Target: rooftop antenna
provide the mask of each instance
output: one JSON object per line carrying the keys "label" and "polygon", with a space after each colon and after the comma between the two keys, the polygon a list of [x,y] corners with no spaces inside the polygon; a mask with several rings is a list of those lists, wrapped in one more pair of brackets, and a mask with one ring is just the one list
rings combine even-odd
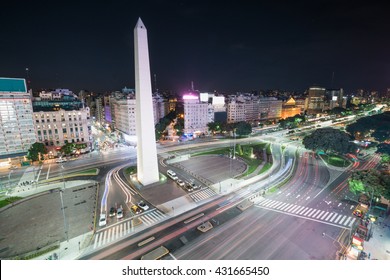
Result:
{"label": "rooftop antenna", "polygon": [[27,92],[30,87],[29,72],[29,68],[27,67],[25,68],[26,72],[27,86]]}
{"label": "rooftop antenna", "polygon": [[192,93],[194,90],[194,84],[192,80],[191,82],[191,87]]}

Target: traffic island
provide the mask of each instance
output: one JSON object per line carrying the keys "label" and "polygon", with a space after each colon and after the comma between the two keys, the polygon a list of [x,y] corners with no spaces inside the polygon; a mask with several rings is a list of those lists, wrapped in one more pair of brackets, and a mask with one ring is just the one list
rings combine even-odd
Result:
{"label": "traffic island", "polygon": [[253,205],[255,203],[252,201],[247,199],[245,200],[238,205],[237,204],[237,208],[243,212],[244,211]]}
{"label": "traffic island", "polygon": [[197,227],[198,230],[202,232],[207,232],[207,231],[212,229],[213,227],[213,225],[208,221],[204,223]]}

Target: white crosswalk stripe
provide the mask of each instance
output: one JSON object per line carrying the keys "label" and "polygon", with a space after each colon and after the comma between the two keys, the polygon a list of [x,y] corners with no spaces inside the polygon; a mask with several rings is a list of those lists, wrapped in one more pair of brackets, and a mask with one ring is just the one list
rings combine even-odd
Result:
{"label": "white crosswalk stripe", "polygon": [[191,193],[190,196],[194,201],[194,202],[198,202],[209,198],[214,196],[217,195],[212,189],[208,188],[204,189],[202,189],[198,191]]}
{"label": "white crosswalk stripe", "polygon": [[323,223],[332,224],[339,227],[343,227],[350,228],[356,220],[356,218],[351,216],[344,215],[319,209],[311,208],[306,206],[298,205],[291,203],[284,202],[268,199],[264,199],[256,203],[256,206],[267,209],[296,216],[299,216],[306,219],[313,220]]}
{"label": "white crosswalk stripe", "polygon": [[[108,244],[126,236],[130,234],[135,231],[136,227],[133,226],[133,220],[128,220],[123,222],[106,228],[96,233],[94,238],[93,245],[93,249],[96,249],[100,247]],[[145,212],[144,214],[137,217],[142,221],[144,225],[149,226],[157,223],[160,221],[164,220],[167,216],[163,213],[157,209],[153,209],[153,210]]]}

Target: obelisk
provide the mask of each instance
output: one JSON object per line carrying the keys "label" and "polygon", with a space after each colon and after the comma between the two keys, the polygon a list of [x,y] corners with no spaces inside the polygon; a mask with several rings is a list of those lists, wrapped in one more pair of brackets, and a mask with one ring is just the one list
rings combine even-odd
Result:
{"label": "obelisk", "polygon": [[137,173],[138,181],[143,185],[148,185],[159,181],[159,176],[157,154],[153,111],[152,94],[149,59],[147,35],[147,31],[140,17],[134,29],[135,72],[136,109],[136,124],[137,146]]}

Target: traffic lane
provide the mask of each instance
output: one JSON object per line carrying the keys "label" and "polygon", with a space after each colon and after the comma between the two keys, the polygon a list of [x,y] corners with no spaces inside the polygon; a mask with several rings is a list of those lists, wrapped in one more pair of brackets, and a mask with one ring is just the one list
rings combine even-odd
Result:
{"label": "traffic lane", "polygon": [[228,222],[203,234],[200,238],[184,246],[172,254],[178,259],[193,260],[205,259],[214,260],[248,259],[283,260],[334,259],[338,248],[322,237],[322,232],[326,232],[332,236],[337,236],[340,229],[326,225],[307,220],[271,212],[253,207]]}
{"label": "traffic lane", "polygon": [[[157,235],[165,237],[171,234],[175,235],[175,231],[180,230],[184,228],[188,229],[203,222],[201,219],[195,221],[190,224],[185,224],[184,221],[193,217],[201,213],[205,214],[203,219],[206,219],[206,215],[220,214],[216,210],[221,207],[218,205],[222,203],[227,199],[226,195],[225,197],[220,197],[208,203],[170,219],[165,222],[146,229],[141,232],[126,238],[115,244],[84,256],[82,259],[117,259],[127,257],[131,251],[130,247],[152,236]],[[137,252],[137,250],[144,250],[144,248],[132,247],[135,251],[135,256],[141,256],[143,252]],[[155,242],[147,245],[157,247],[161,241],[156,238]],[[176,236],[166,239],[168,241]]]}

